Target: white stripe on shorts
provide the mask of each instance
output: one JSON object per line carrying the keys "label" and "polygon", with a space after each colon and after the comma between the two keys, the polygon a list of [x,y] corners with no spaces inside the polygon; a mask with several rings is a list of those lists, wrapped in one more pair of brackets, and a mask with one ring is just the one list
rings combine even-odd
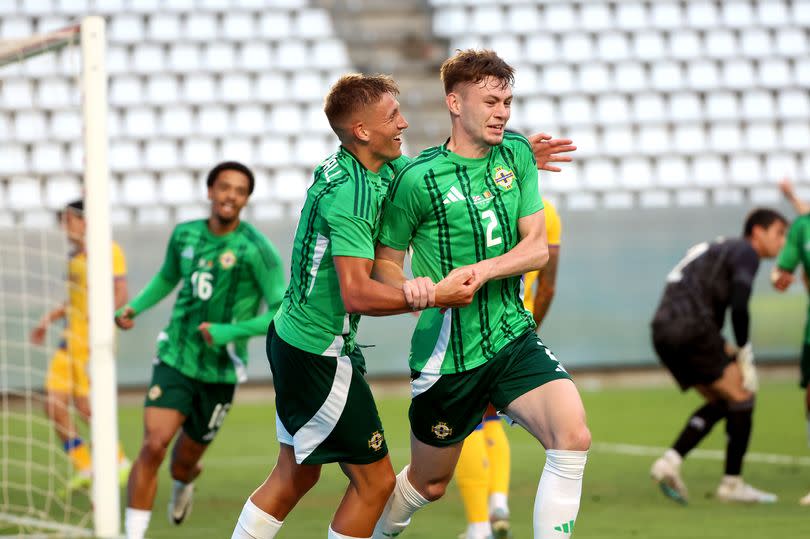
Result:
{"label": "white stripe on shorts", "polygon": [[[297,431],[293,437],[293,444],[297,463],[301,464],[329,435],[335,427],[342,414],[346,404],[353,373],[352,363],[348,356],[337,356],[337,366],[332,386],[328,395],[321,407],[309,421]],[[281,431],[279,431],[279,441],[286,443],[281,440]]]}

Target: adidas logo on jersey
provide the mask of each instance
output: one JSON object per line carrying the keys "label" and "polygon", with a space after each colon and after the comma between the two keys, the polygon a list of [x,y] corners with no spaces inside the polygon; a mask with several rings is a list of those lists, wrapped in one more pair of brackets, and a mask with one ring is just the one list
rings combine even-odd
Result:
{"label": "adidas logo on jersey", "polygon": [[463,201],[465,197],[455,186],[452,186],[443,201],[443,204],[446,205],[455,202]]}

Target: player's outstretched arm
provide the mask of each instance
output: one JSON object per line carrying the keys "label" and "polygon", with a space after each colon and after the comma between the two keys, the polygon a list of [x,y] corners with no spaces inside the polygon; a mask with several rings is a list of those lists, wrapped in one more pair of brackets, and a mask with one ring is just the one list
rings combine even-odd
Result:
{"label": "player's outstretched arm", "polygon": [[267,241],[261,248],[262,252],[251,260],[254,277],[261,290],[263,298],[267,306],[267,310],[255,317],[229,324],[204,322],[199,328],[208,344],[216,346],[223,345],[237,339],[266,335],[268,327],[282,302],[286,286],[284,278],[283,264],[277,250]]}
{"label": "player's outstretched arm", "polygon": [[134,318],[139,314],[152,307],[172,292],[177,283],[177,280],[171,281],[168,280],[159,272],[130,302],[117,310],[115,314],[115,322],[118,327],[125,330],[131,329],[134,325]]}
{"label": "player's outstretched arm", "polygon": [[542,132],[526,137],[531,145],[532,151],[537,162],[537,169],[552,172],[558,172],[562,169],[549,163],[553,163],[571,162],[573,157],[562,154],[574,152],[577,148],[571,139],[555,139],[550,135]]}
{"label": "player's outstretched arm", "polygon": [[805,242],[801,231],[804,225],[798,218],[791,226],[788,232],[785,243],[777,258],[775,266],[771,274],[771,281],[774,287],[779,291],[783,291],[787,290],[794,280],[793,274],[801,259],[801,252]]}
{"label": "player's outstretched arm", "polygon": [[799,198],[790,179],[786,177],[779,181],[780,190],[793,207],[798,214],[803,215],[810,212],[810,204]]}
{"label": "player's outstretched arm", "polygon": [[48,326],[52,323],[65,317],[65,305],[61,305],[46,313],[32,330],[30,336],[30,340],[32,344],[39,345],[43,344]]}

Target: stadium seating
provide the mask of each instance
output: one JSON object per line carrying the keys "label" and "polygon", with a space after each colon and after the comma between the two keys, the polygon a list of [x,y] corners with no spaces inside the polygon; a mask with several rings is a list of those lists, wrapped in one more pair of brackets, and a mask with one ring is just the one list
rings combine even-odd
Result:
{"label": "stadium seating", "polygon": [[[4,39],[22,38],[63,27],[86,13],[99,13],[107,17],[111,196],[115,205],[112,215],[115,224],[148,223],[161,224],[206,214],[204,174],[219,160],[236,159],[251,165],[257,175],[256,206],[249,215],[255,218],[274,218],[298,214],[312,169],[337,143],[322,113],[323,97],[336,76],[352,69],[345,44],[336,35],[329,12],[301,0],[173,0],[42,0],[13,3],[14,9],[0,8],[0,36]],[[80,63],[76,50],[64,50],[0,68],[0,225],[15,221],[40,226],[54,224],[53,210],[79,195],[83,154],[80,142],[82,130],[76,77]]]}
{"label": "stadium seating", "polygon": [[810,63],[807,59],[810,3],[798,0],[661,1],[655,2],[602,0],[561,2],[520,0],[432,0],[435,33],[449,40],[449,53],[458,48],[483,47],[493,48],[518,69],[511,126],[524,132],[542,130],[574,138],[578,147],[577,164],[568,166],[564,174],[542,176],[543,189],[574,208],[623,207],[637,203],[647,207],[772,201],[778,197],[774,181],[788,173],[801,185],[810,183],[809,109]]}

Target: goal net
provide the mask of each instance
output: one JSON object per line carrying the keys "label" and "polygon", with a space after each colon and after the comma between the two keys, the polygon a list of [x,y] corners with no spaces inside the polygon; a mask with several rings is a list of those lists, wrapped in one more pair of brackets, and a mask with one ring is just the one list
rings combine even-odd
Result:
{"label": "goal net", "polygon": [[[106,115],[105,31],[103,18],[89,16],[77,25],[13,41],[0,41],[0,294],[0,536],[118,537],[120,517],[117,465],[117,412],[112,317],[113,309],[111,236],[109,220]],[[68,264],[71,247],[56,215],[71,200],[84,198],[83,216],[86,223],[83,252],[86,262],[86,306],[88,331],[85,340],[90,362],[76,361],[57,308],[68,305],[77,288]],[[67,413],[79,427],[79,435],[89,444],[92,467],[90,487],[76,488],[74,460],[68,457],[65,444],[55,428],[52,417]],[[91,428],[82,428],[72,399],[49,399],[49,393],[72,394],[72,370],[80,368],[90,376]],[[50,311],[53,322],[45,333],[31,334]],[[49,365],[61,354],[63,369],[49,369]]]}

